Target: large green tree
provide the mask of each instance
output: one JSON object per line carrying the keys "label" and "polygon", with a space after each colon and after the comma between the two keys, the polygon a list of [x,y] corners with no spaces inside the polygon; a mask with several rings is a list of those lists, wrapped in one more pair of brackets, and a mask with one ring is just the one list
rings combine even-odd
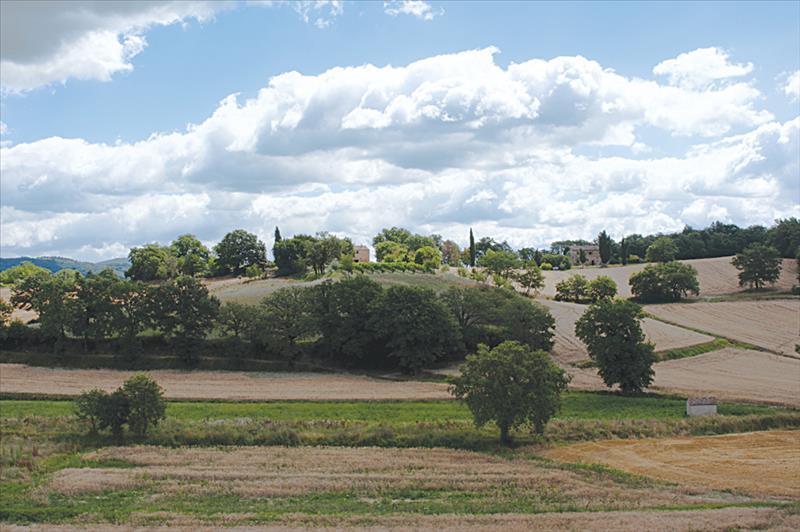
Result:
{"label": "large green tree", "polygon": [[794,217],[790,218],[776,220],[776,225],[768,231],[768,240],[778,251],[781,257],[788,258],[794,258],[800,250],[800,220]]}
{"label": "large green tree", "polygon": [[571,301],[578,303],[586,299],[589,285],[588,281],[585,276],[578,274],[574,274],[569,277],[560,281],[556,285],[556,294],[555,299],[561,301]]}
{"label": "large green tree", "polygon": [[611,259],[612,247],[613,242],[610,236],[604,230],[599,233],[597,240],[598,245],[600,257],[603,264],[607,264]]}
{"label": "large green tree", "polygon": [[478,265],[485,268],[491,273],[498,275],[507,280],[511,276],[515,269],[520,267],[521,263],[517,255],[512,251],[496,251],[492,249],[487,249],[480,257],[478,261]]}
{"label": "large green tree", "polygon": [[506,444],[511,442],[510,431],[530,423],[538,434],[542,434],[547,422],[559,409],[561,396],[570,379],[563,370],[553,363],[549,355],[542,351],[534,351],[521,343],[507,341],[491,349],[484,345],[480,345],[476,354],[468,356],[459,376],[451,379],[451,392],[459,399],[466,403],[473,415],[476,426],[481,427],[493,420],[500,430],[500,440]]}
{"label": "large green tree", "polygon": [[128,257],[130,264],[129,269],[125,272],[125,276],[133,280],[146,281],[150,281],[163,280],[173,278],[177,274],[178,264],[177,259],[170,248],[154,244],[148,244],[141,247],[135,247],[130,250]]}
{"label": "large green tree", "polygon": [[262,266],[266,264],[266,246],[256,235],[241,229],[237,229],[226,234],[223,238],[214,248],[216,255],[216,267],[220,273],[239,275],[243,274],[248,266],[255,264]]}
{"label": "large green tree", "polygon": [[303,353],[298,344],[302,340],[317,334],[318,329],[313,312],[313,291],[302,287],[289,287],[278,290],[267,296],[260,303],[263,323],[262,328],[267,337],[265,342],[274,350],[279,353],[293,365]]}
{"label": "large green tree", "polygon": [[748,285],[753,288],[760,289],[767,284],[774,284],[780,276],[781,260],[778,250],[771,246],[757,243],[750,245],[732,259],[732,264],[740,271],[738,275],[740,286]]}
{"label": "large green tree", "polygon": [[636,393],[647,387],[653,380],[654,372],[652,368],[655,358],[653,354],[654,346],[645,340],[640,323],[644,316],[642,308],[631,301],[619,299],[602,299],[590,306],[587,310],[576,322],[575,330],[576,336],[586,344],[590,356],[598,365],[598,372],[606,385],[610,387],[618,383],[623,394]]}
{"label": "large green tree", "polygon": [[674,241],[670,238],[665,236],[656,239],[646,250],[646,262],[659,262],[664,263],[672,261],[676,258],[678,252],[678,248]]}
{"label": "large green tree", "polygon": [[176,257],[178,271],[182,274],[192,276],[205,273],[209,269],[210,250],[192,234],[183,234],[173,241],[170,247],[173,255]]}
{"label": "large green tree", "polygon": [[645,303],[678,301],[690,294],[699,294],[699,283],[697,279],[697,271],[693,266],[676,261],[666,263],[646,265],[644,269],[631,275],[629,282],[633,296],[640,301]]}

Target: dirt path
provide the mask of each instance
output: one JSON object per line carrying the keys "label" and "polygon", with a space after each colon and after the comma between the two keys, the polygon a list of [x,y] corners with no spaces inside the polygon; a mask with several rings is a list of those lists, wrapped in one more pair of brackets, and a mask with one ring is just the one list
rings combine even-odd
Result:
{"label": "dirt path", "polygon": [[[165,389],[165,397],[173,399],[281,400],[393,400],[416,399],[452,399],[444,383],[409,381],[392,381],[348,374],[291,373],[152,370],[147,372]],[[110,391],[115,390],[124,380],[138,372],[113,370],[73,370],[57,368],[52,369],[15,364],[0,364],[0,392],[76,395],[88,389],[97,387]]]}
{"label": "dirt path", "polygon": [[705,302],[646,306],[646,310],[659,318],[681,325],[697,328],[722,336],[761,347],[790,356],[800,357],[795,350],[795,346],[800,343],[800,299],[788,300],[744,301],[705,303]]}
{"label": "dirt path", "polygon": [[766,431],[701,437],[631,440],[609,440],[571,445],[550,450],[545,453],[548,457],[563,461],[597,463],[635,473],[688,485],[739,490],[752,495],[765,495],[798,498],[800,494],[800,431]]}
{"label": "dirt path", "polygon": [[[588,309],[586,305],[548,300],[537,300],[549,309],[556,321],[556,333],[554,351],[556,358],[561,362],[567,364],[582,360],[588,359],[588,353],[585,346],[574,334],[576,320]],[[647,338],[655,344],[657,351],[679,348],[708,342],[714,339],[710,336],[648,318],[643,321],[642,326]]]}

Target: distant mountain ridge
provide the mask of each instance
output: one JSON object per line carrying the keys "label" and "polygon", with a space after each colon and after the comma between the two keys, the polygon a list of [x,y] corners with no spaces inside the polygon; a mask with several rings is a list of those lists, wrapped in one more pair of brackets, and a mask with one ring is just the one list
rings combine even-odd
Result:
{"label": "distant mountain ridge", "polygon": [[83,275],[92,272],[96,273],[108,268],[112,269],[118,276],[123,276],[125,271],[129,268],[130,264],[127,258],[117,258],[94,263],[85,261],[80,261],[64,257],[43,256],[34,258],[28,257],[0,258],[0,272],[16,266],[23,262],[29,262],[49,270],[55,272],[65,269],[73,269],[78,271]]}

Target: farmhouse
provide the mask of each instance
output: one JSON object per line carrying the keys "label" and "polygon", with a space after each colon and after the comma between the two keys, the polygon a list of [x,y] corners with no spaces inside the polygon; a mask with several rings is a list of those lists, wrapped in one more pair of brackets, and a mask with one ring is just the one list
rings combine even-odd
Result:
{"label": "farmhouse", "polygon": [[717,415],[717,400],[713,397],[693,397],[687,399],[686,408],[686,416],[702,416]]}
{"label": "farmhouse", "polygon": [[354,248],[354,262],[359,263],[366,263],[370,262],[370,255],[369,248],[364,245],[355,245]]}
{"label": "farmhouse", "polygon": [[[586,245],[574,245],[569,248],[568,253],[572,264],[579,264],[583,263],[591,265],[597,265],[601,263],[599,248],[599,246],[595,244],[588,244]],[[581,261],[581,251],[583,251],[583,261]]]}

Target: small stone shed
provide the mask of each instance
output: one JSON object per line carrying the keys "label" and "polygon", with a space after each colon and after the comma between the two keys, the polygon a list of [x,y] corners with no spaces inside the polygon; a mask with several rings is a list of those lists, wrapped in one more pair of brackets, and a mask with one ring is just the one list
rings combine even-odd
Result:
{"label": "small stone shed", "polygon": [[713,397],[692,397],[687,399],[686,406],[686,416],[702,416],[717,415],[717,400]]}
{"label": "small stone shed", "polygon": [[359,263],[366,263],[370,262],[370,252],[368,247],[364,245],[355,245],[354,248],[354,262]]}

